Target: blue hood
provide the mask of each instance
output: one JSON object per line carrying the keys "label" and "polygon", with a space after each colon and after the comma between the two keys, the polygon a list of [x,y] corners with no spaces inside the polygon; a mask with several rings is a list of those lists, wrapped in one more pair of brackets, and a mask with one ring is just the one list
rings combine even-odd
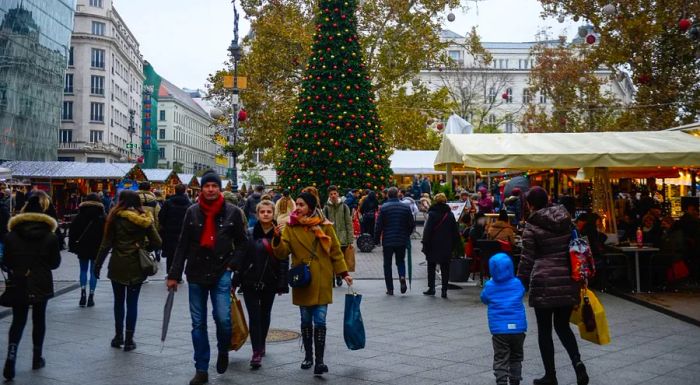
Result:
{"label": "blue hood", "polygon": [[493,280],[499,283],[506,282],[514,277],[514,269],[513,264],[511,258],[507,254],[503,253],[498,253],[491,257],[489,261],[489,270]]}

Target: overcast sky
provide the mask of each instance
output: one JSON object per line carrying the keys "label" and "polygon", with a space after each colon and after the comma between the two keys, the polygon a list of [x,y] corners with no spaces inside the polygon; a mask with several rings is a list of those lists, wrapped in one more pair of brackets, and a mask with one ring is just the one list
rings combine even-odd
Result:
{"label": "overcast sky", "polygon": [[[138,40],[143,57],[151,63],[159,74],[181,88],[203,88],[208,75],[223,67],[227,57],[227,49],[233,36],[233,8],[230,0],[114,0],[114,5]],[[445,28],[464,35],[473,25],[477,26],[483,41],[533,41],[538,30],[549,26],[552,37],[559,36],[566,27],[570,38],[575,31],[574,23],[568,19],[563,25],[552,19],[544,20],[540,17],[541,7],[537,0],[483,0],[476,3],[464,0],[471,8],[466,12],[455,12],[456,20],[452,23],[446,23]],[[250,26],[242,14],[240,24],[240,37],[245,36]]]}

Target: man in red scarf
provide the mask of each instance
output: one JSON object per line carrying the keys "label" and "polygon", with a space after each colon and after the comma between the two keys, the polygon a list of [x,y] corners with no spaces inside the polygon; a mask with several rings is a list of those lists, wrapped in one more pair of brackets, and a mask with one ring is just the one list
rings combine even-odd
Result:
{"label": "man in red scarf", "polygon": [[216,328],[218,355],[216,366],[217,372],[223,374],[228,368],[228,353],[232,334],[230,311],[231,272],[246,253],[247,245],[247,237],[242,210],[229,203],[225,203],[221,190],[221,179],[216,173],[209,171],[202,176],[201,182],[202,190],[198,204],[193,205],[187,210],[172,264],[168,273],[167,288],[176,290],[184,269],[188,280],[190,308],[193,327],[192,334],[196,373],[189,385],[200,385],[208,382],[208,370],[210,358],[210,349],[207,331],[207,298],[211,297]]}

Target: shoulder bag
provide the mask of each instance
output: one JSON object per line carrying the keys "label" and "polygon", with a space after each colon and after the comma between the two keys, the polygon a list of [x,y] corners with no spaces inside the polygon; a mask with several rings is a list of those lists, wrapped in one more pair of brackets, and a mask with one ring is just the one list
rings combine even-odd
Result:
{"label": "shoulder bag", "polygon": [[140,267],[143,273],[147,276],[152,276],[158,273],[158,264],[155,259],[151,254],[151,253],[137,243],[136,245],[138,248],[138,254]]}
{"label": "shoulder bag", "polygon": [[[0,306],[5,307],[11,307],[23,304],[28,303],[26,283],[26,277],[23,277],[23,279],[9,278],[0,270],[5,281],[5,290],[0,296]],[[27,274],[29,274],[28,270]]]}
{"label": "shoulder bag", "polygon": [[[288,282],[290,287],[295,288],[303,288],[308,287],[311,281],[311,274],[310,269],[308,263],[302,262],[301,264],[291,267],[288,274]],[[318,243],[318,238],[315,238],[314,243],[313,250],[311,250],[311,254],[312,260],[316,256],[315,251],[317,247]]]}

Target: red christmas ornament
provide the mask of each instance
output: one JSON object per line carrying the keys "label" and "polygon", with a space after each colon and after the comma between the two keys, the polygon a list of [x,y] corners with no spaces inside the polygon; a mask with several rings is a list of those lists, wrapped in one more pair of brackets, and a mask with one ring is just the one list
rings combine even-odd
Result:
{"label": "red christmas ornament", "polygon": [[438,131],[442,131],[444,128],[444,124],[442,123],[438,123],[436,127]]}
{"label": "red christmas ornament", "polygon": [[586,35],[586,41],[587,43],[592,45],[593,44],[596,42],[596,38],[595,35],[591,34],[590,33],[587,37]]}
{"label": "red christmas ornament", "polygon": [[245,122],[247,119],[247,113],[246,111],[242,109],[238,114],[238,121],[241,122]]}
{"label": "red christmas ornament", "polygon": [[684,18],[679,20],[678,27],[680,30],[680,31],[684,32],[688,30],[691,26],[692,24],[690,20],[686,18]]}
{"label": "red christmas ornament", "polygon": [[502,99],[507,100],[509,96],[507,92],[506,92],[502,94]]}

